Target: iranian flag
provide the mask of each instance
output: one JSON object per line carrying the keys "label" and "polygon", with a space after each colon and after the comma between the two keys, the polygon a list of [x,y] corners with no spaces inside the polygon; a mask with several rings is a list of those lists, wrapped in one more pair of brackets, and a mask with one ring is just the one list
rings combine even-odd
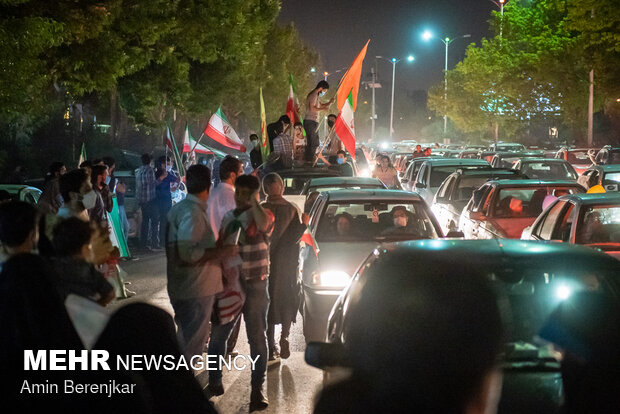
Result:
{"label": "iranian flag", "polygon": [[83,141],[77,166],[79,167],[83,162],[87,160],[86,152],[85,148],[85,144]]}
{"label": "iranian flag", "polygon": [[355,134],[354,123],[353,100],[353,91],[351,90],[347,99],[341,109],[334,126],[335,133],[344,145],[349,154],[355,159]]}
{"label": "iranian flag", "polygon": [[204,131],[205,135],[224,146],[230,148],[237,150],[241,152],[246,152],[246,148],[241,141],[223,113],[220,107],[211,117],[207,126]]}
{"label": "iranian flag", "polygon": [[311,232],[309,227],[308,226],[300,238],[299,242],[302,246],[303,247],[304,245],[308,245],[312,247],[315,253],[316,257],[318,257],[318,254],[320,250],[318,245],[316,241]]}
{"label": "iranian flag", "polygon": [[296,94],[296,89],[293,78],[292,74],[289,74],[289,96],[287,102],[286,110],[286,114],[289,118],[293,125],[297,122],[301,122],[301,119],[298,113],[297,108],[299,107],[299,103]]}
{"label": "iranian flag", "polygon": [[188,126],[186,126],[183,145],[182,153],[191,153],[192,151],[195,153],[209,155],[214,153],[205,146],[197,142],[190,136]]}

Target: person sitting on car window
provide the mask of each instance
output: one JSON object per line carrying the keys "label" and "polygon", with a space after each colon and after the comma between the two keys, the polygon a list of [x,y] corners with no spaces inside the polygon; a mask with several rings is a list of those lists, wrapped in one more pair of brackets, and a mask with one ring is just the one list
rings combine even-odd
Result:
{"label": "person sitting on car window", "polygon": [[410,230],[408,227],[409,221],[409,217],[407,209],[403,206],[394,206],[391,211],[393,218],[393,226],[386,229],[382,232],[382,235],[389,235],[406,234],[410,232]]}
{"label": "person sitting on car window", "polygon": [[353,224],[354,218],[348,213],[344,212],[335,216],[336,232],[337,237],[349,237],[353,236]]}

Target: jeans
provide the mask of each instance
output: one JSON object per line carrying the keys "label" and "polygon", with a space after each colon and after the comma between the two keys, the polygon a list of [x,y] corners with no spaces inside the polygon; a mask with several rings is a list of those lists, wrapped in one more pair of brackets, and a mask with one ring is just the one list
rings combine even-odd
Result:
{"label": "jeans", "polygon": [[167,226],[167,215],[170,210],[172,206],[171,204],[164,204],[166,205],[160,203],[158,206],[158,212],[159,234],[159,246],[164,248],[165,240],[165,234]]}
{"label": "jeans", "polygon": [[[275,336],[275,324],[269,323],[267,329],[268,349],[275,349],[276,345]],[[281,323],[282,327],[280,336],[280,340],[284,339],[287,340],[289,335],[292,322],[288,321],[289,322]]]}
{"label": "jeans", "polygon": [[305,157],[306,161],[314,161],[315,154],[316,150],[320,143],[319,139],[318,130],[319,122],[308,120],[303,120],[303,126],[306,133],[307,143],[305,151]]}
{"label": "jeans", "polygon": [[140,238],[141,247],[147,247],[149,238],[149,229],[150,233],[151,247],[156,247],[159,245],[158,218],[158,211],[155,199],[140,205],[142,214],[142,218]]}
{"label": "jeans", "polygon": [[247,335],[250,347],[250,352],[252,359],[259,357],[256,363],[255,369],[251,375],[251,384],[253,388],[261,387],[265,380],[268,354],[267,349],[266,326],[267,328],[267,315],[269,303],[268,286],[268,279],[263,280],[258,280],[242,281],[246,296],[246,300],[243,308],[243,312]]}
{"label": "jeans", "polygon": [[121,228],[125,237],[125,240],[128,240],[130,227],[126,212],[125,207],[124,205],[119,205],[118,207],[120,223],[121,224]]}
{"label": "jeans", "polygon": [[[213,325],[209,342],[208,351],[208,355],[225,356],[227,351],[227,342],[237,323],[240,323],[240,314],[234,321],[224,325]],[[209,370],[209,384],[214,385],[221,385],[222,381],[222,371],[218,369]]]}
{"label": "jeans", "polygon": [[178,328],[177,334],[184,353],[188,359],[195,355],[202,355],[204,346],[209,338],[211,314],[215,303],[215,295],[206,297],[182,300],[175,300],[171,301],[175,314],[174,318]]}

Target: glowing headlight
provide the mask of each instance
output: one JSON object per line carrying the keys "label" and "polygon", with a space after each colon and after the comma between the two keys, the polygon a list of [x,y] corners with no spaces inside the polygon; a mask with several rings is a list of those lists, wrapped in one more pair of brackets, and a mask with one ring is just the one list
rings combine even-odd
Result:
{"label": "glowing headlight", "polygon": [[380,144],[380,148],[383,149],[388,149],[390,146],[391,145],[387,142],[383,142]]}
{"label": "glowing headlight", "polygon": [[555,293],[556,297],[561,300],[565,300],[572,294],[571,290],[568,286],[564,285],[561,285],[556,288]]}
{"label": "glowing headlight", "polygon": [[369,170],[368,169],[365,169],[358,171],[358,176],[363,177],[371,177],[371,174]]}
{"label": "glowing headlight", "polygon": [[346,272],[342,271],[324,271],[319,274],[315,273],[312,280],[313,284],[321,287],[334,288],[342,288],[348,285],[350,280],[350,276]]}

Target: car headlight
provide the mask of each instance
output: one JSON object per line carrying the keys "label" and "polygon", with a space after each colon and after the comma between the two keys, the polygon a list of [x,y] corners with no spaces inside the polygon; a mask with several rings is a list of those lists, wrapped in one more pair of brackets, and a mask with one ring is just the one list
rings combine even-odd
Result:
{"label": "car headlight", "polygon": [[326,271],[319,273],[314,273],[312,279],[312,283],[317,286],[321,287],[330,288],[342,288],[347,286],[351,278],[346,272],[342,271],[337,271],[333,270],[331,271]]}
{"label": "car headlight", "polygon": [[363,177],[367,177],[367,178],[371,177],[371,173],[369,169],[363,169],[358,172],[358,176]]}

